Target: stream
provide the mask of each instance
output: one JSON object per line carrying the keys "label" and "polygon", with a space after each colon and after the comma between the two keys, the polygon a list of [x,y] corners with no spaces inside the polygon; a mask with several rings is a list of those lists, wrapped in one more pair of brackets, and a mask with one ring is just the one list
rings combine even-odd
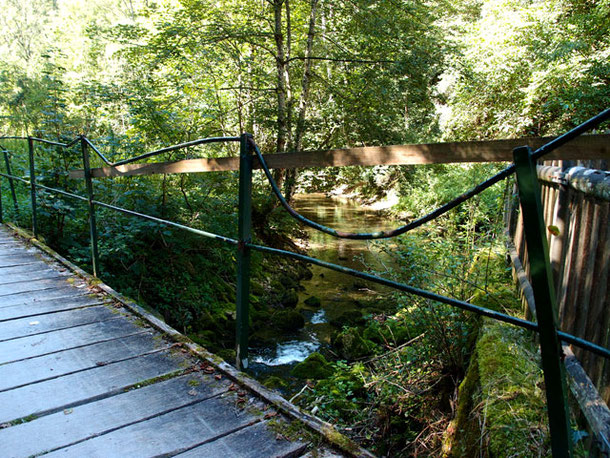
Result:
{"label": "stream", "polygon": [[[296,308],[305,317],[305,326],[296,333],[284,336],[282,340],[269,347],[251,348],[250,370],[257,376],[275,375],[281,377],[289,374],[292,367],[313,352],[318,351],[333,358],[329,350],[332,332],[340,328],[342,315],[347,311],[356,310],[362,311],[363,305],[382,302],[387,289],[378,285],[374,285],[352,277],[314,265],[310,267],[314,277],[300,282],[303,289],[299,294],[299,302]],[[370,232],[392,228],[396,223],[376,211],[369,210],[344,199],[328,197],[320,193],[314,194],[302,194],[295,196],[294,207],[304,216],[335,229],[356,232]],[[359,270],[374,269],[382,272],[389,261],[389,256],[380,249],[379,242],[339,239],[307,227],[307,240],[303,241],[310,256],[323,260]],[[307,306],[304,301],[313,296],[320,299],[321,307]]]}

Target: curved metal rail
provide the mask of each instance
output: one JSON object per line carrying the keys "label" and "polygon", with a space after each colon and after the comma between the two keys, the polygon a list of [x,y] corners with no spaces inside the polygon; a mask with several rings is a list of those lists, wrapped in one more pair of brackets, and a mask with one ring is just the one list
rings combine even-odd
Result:
{"label": "curved metal rail", "polygon": [[[553,452],[563,456],[563,449],[571,446],[568,437],[569,425],[565,421],[566,406],[563,380],[560,348],[552,349],[561,341],[575,345],[610,360],[610,349],[558,330],[554,322],[551,292],[543,285],[550,282],[550,275],[540,277],[540,271],[549,268],[542,247],[534,248],[529,259],[532,266],[536,257],[538,274],[532,271],[534,290],[537,282],[541,296],[545,315],[538,312],[538,323],[526,320],[405,284],[293,252],[252,243],[250,229],[253,158],[257,158],[276,196],[285,210],[298,221],[324,233],[341,238],[368,240],[394,237],[414,229],[442,215],[515,172],[519,180],[520,196],[525,220],[527,212],[529,220],[540,227],[529,230],[535,240],[544,243],[538,196],[535,191],[536,174],[531,172],[536,160],[610,118],[610,108],[533,152],[526,147],[514,149],[514,163],[473,188],[418,219],[393,230],[371,233],[352,233],[337,231],[302,216],[288,204],[272,175],[258,147],[250,135],[244,133],[239,137],[217,137],[200,139],[163,148],[112,163],[84,135],[66,144],[32,137],[0,137],[0,139],[28,139],[30,175],[29,180],[8,173],[0,173],[0,176],[28,184],[31,190],[33,228],[36,236],[36,190],[40,188],[88,203],[89,209],[93,266],[97,275],[97,242],[94,207],[98,206],[186,231],[238,247],[237,318],[237,364],[240,369],[247,367],[247,338],[250,250],[288,257],[376,283],[435,302],[441,303],[536,332],[541,336],[543,367],[545,375],[554,374],[560,381],[552,380],[557,386],[547,383],[547,392]],[[212,143],[240,141],[239,224],[237,240],[117,206],[94,199],[89,162],[89,147],[109,166],[123,165],[187,147]],[[68,148],[80,142],[82,151],[88,197],[36,183],[33,142]],[[2,208],[0,192],[0,218]]]}
{"label": "curved metal rail", "polygon": [[[296,211],[286,200],[273,177],[265,160],[254,140],[250,139],[251,144],[261,166],[271,186],[274,193],[284,208],[293,218],[302,223],[317,230],[338,238],[366,240],[392,238],[417,228],[435,219],[511,175],[515,172],[515,164],[511,165],[471,189],[416,220],[392,230],[369,233],[343,232],[323,225],[307,218]],[[587,131],[610,119],[610,108],[537,149],[532,155],[533,160],[537,160]]]}

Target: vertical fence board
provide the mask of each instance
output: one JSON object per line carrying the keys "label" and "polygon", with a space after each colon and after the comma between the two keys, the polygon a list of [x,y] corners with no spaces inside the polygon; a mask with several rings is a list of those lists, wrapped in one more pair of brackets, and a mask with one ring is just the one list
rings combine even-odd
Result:
{"label": "vertical fence board", "polygon": [[[589,196],[565,183],[543,181],[541,189],[544,222],[548,231],[546,235],[549,243],[549,253],[559,312],[560,328],[565,331],[605,347],[610,346],[610,223],[610,203]],[[605,402],[610,404],[610,365],[605,359],[574,347],[574,351],[582,362],[582,366],[596,386]],[[523,230],[523,221],[519,213],[512,216],[508,229],[527,276],[529,277],[529,266]],[[560,167],[564,170],[575,165],[575,161],[552,161],[544,164]],[[605,167],[607,161],[581,162],[577,165]],[[521,298],[524,303],[525,310],[529,311],[522,291]]]}

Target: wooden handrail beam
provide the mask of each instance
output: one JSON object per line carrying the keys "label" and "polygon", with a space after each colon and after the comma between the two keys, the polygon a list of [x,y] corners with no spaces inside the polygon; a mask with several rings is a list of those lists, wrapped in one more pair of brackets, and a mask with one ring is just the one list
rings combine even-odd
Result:
{"label": "wooden handrail beam", "polygon": [[[528,145],[536,149],[549,141],[554,137],[499,140],[421,144],[364,147],[292,153],[269,154],[264,156],[270,168],[284,169],[297,168],[359,166],[429,164],[479,162],[499,162],[512,161],[512,149],[518,146]],[[223,171],[235,171],[239,169],[239,157],[223,157],[182,160],[171,162],[129,164],[121,166],[96,168],[91,169],[91,176],[96,177],[112,177],[161,174],[192,173]],[[583,160],[610,159],[610,134],[597,134],[581,136],[546,156],[545,160],[562,160],[578,159]],[[83,178],[84,174],[82,170],[72,170],[69,178]],[[255,157],[253,168],[257,169],[261,167]]]}

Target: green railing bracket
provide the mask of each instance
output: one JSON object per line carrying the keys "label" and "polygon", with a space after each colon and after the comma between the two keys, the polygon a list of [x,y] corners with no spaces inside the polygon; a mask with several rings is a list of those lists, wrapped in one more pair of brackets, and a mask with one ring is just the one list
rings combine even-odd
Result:
{"label": "green railing bracket", "polygon": [[563,362],[564,357],[557,331],[557,309],[552,277],[552,271],[549,259],[549,249],[545,233],[540,188],[536,172],[536,165],[531,148],[524,146],[513,150],[520,201],[530,269],[531,284],[533,289],[543,368],[551,439],[552,454],[555,458],[572,456],[572,442],[565,370]]}
{"label": "green railing bracket", "polygon": [[250,145],[251,134],[244,133],[240,137],[240,157],[239,190],[238,237],[237,260],[236,320],[236,367],[240,370],[248,369],[248,343],[249,309],[251,249],[246,244],[251,242],[252,184],[253,157]]}

